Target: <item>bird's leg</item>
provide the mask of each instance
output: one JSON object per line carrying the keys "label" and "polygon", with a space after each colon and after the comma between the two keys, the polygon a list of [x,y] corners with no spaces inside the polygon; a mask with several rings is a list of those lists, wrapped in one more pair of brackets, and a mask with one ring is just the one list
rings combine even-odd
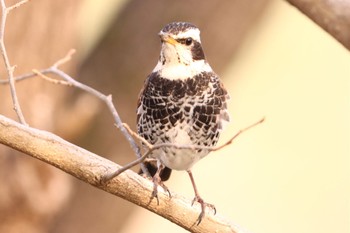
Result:
{"label": "bird's leg", "polygon": [[192,204],[193,205],[196,200],[201,206],[201,212],[197,220],[197,225],[199,225],[200,224],[202,220],[205,215],[205,208],[208,207],[214,210],[214,214],[216,213],[216,209],[214,205],[204,202],[204,201],[199,194],[197,188],[191,171],[189,170],[187,171],[190,177],[192,185],[193,185],[194,190],[195,194],[195,198],[193,199]]}
{"label": "bird's leg", "polygon": [[164,184],[161,179],[160,175],[162,171],[165,167],[165,166],[158,161],[157,163],[158,167],[158,169],[156,173],[155,174],[152,179],[153,181],[154,186],[153,189],[151,200],[155,197],[157,198],[157,203],[159,206],[158,191],[158,186],[160,186],[165,190],[163,191],[168,192],[170,198],[171,198],[171,194],[169,190]]}

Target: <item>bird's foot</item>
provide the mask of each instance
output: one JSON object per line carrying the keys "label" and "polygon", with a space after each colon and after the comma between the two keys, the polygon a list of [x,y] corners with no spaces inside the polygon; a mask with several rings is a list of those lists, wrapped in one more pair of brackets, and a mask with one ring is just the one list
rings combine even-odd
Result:
{"label": "bird's foot", "polygon": [[193,199],[192,204],[193,206],[194,202],[198,202],[201,206],[201,212],[199,216],[198,217],[197,221],[197,225],[199,225],[204,217],[205,215],[205,211],[206,207],[207,207],[213,210],[214,212],[214,216],[216,213],[216,209],[214,205],[209,203],[204,202],[204,200],[199,196],[197,196]]}
{"label": "bird's foot", "polygon": [[170,198],[172,197],[170,192],[166,185],[163,183],[159,175],[155,175],[152,179],[154,185],[153,188],[152,195],[150,201],[152,201],[154,197],[155,198],[157,199],[157,203],[159,206],[158,190],[158,186],[161,186],[165,192],[167,192]]}

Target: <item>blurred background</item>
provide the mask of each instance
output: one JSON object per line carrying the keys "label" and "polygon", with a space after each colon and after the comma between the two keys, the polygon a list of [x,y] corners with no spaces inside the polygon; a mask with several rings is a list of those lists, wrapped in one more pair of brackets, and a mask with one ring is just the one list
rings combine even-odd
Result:
{"label": "blurred background", "polygon": [[[266,121],[238,138],[231,146],[211,154],[196,165],[193,171],[200,193],[207,202],[215,204],[218,212],[249,232],[270,233],[350,232],[350,53],[334,39],[288,3],[281,0],[192,1],[110,0],[102,2],[90,0],[68,1],[52,1],[36,0],[28,3],[13,11],[8,18],[5,39],[11,63],[17,65],[15,75],[27,73],[34,69],[46,68],[65,55],[70,48],[77,48],[77,53],[72,60],[61,68],[80,81],[106,94],[112,94],[114,102],[123,120],[134,128],[136,102],[144,81],[155,65],[159,56],[160,42],[157,34],[164,25],[173,21],[190,21],[201,29],[202,42],[208,61],[222,79],[231,96],[229,107],[232,121],[221,138],[222,143],[240,129],[264,117]],[[186,232],[183,229],[156,215],[118,198],[81,182],[59,170],[4,146],[0,145],[0,232],[119,232],[123,233],[146,232]],[[55,85],[36,78],[17,83],[19,99],[28,123],[32,126],[53,132],[67,140],[120,164],[125,164],[135,158],[127,142],[113,126],[112,118],[104,105],[94,98],[73,88]],[[193,190],[186,172],[174,172],[167,185],[171,191],[193,198]],[[12,106],[8,86],[0,85],[0,114],[16,119]],[[0,77],[5,78],[4,66],[1,60]],[[5,1],[10,5],[17,1]]]}

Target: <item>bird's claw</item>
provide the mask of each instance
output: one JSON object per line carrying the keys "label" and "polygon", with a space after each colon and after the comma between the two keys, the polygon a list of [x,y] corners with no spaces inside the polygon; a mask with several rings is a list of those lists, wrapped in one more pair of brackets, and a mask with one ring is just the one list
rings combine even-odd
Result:
{"label": "bird's claw", "polygon": [[153,184],[154,184],[152,193],[151,197],[151,201],[152,201],[154,197],[155,198],[157,199],[157,205],[159,205],[158,188],[158,186],[161,186],[165,192],[167,192],[170,198],[172,197],[172,196],[169,190],[165,184],[161,181],[160,177],[154,176],[152,180],[153,180]]}
{"label": "bird's claw", "polygon": [[197,227],[200,224],[205,215],[205,211],[206,207],[207,207],[214,210],[214,216],[216,213],[216,209],[214,205],[209,203],[204,202],[204,201],[200,196],[197,196],[193,199],[192,204],[193,207],[194,202],[198,202],[201,206],[201,212],[197,219]]}

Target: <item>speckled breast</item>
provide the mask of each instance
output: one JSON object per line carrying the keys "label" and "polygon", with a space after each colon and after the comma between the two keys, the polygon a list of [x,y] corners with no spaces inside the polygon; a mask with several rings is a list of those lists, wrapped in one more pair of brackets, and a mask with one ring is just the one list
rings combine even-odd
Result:
{"label": "speckled breast", "polygon": [[[139,98],[137,114],[137,122],[138,134],[143,137],[152,144],[167,143],[173,143],[178,145],[205,146],[213,146],[217,143],[223,122],[229,120],[226,104],[228,95],[217,75],[212,72],[204,72],[191,78],[175,80],[166,79],[161,77],[155,72],[148,77]],[[187,170],[200,159],[207,155],[209,151],[198,148],[196,150],[182,149],[178,149],[171,147],[165,147],[153,152],[151,156],[158,159],[167,167],[177,170]]]}

